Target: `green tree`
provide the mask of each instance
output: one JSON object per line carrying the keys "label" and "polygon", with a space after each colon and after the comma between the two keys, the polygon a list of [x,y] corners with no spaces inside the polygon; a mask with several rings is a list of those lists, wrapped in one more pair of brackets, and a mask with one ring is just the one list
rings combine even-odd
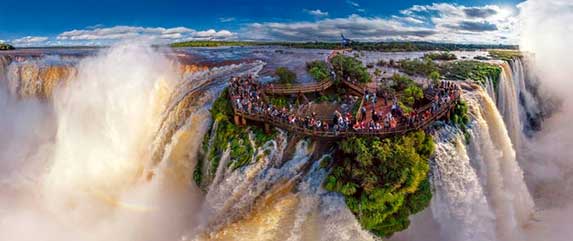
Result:
{"label": "green tree", "polygon": [[393,82],[392,88],[396,91],[402,91],[404,90],[410,86],[415,85],[415,82],[410,78],[409,77],[398,74],[394,74],[392,78]]}
{"label": "green tree", "polygon": [[433,84],[437,84],[441,77],[440,73],[437,71],[433,71],[429,74],[428,78],[433,81],[432,82]]}
{"label": "green tree", "polygon": [[306,65],[308,73],[317,81],[325,81],[329,79],[330,77],[330,72],[327,63],[323,61],[312,61],[314,62],[310,62]]}
{"label": "green tree", "polygon": [[410,107],[412,107],[416,101],[423,99],[424,96],[423,91],[419,86],[415,85],[411,85],[405,89],[403,94],[401,98],[402,102]]}
{"label": "green tree", "polygon": [[332,58],[331,63],[337,75],[338,81],[344,80],[348,78],[355,80],[362,83],[367,83],[371,81],[371,77],[366,67],[356,58],[351,57],[340,54]]}
{"label": "green tree", "polygon": [[406,229],[409,224],[408,217],[421,211],[428,206],[432,196],[428,177],[429,167],[428,160],[433,153],[435,147],[432,137],[420,131],[391,139],[367,138],[359,138],[355,137],[344,140],[339,143],[339,149],[331,172],[325,181],[324,186],[327,190],[341,193],[344,197],[348,208],[355,214],[362,226],[377,235],[383,237],[388,237],[396,232]]}
{"label": "green tree", "polygon": [[275,74],[277,75],[279,79],[279,83],[284,84],[293,84],[297,77],[295,73],[285,67],[280,67],[275,70]]}

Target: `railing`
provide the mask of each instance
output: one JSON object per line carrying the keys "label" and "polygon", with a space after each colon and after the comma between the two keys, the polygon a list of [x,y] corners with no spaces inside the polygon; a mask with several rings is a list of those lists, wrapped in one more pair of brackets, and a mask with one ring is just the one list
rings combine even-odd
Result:
{"label": "railing", "polygon": [[[351,128],[339,131],[327,130],[316,130],[302,127],[298,125],[289,123],[283,119],[264,114],[256,113],[249,113],[238,109],[233,105],[234,112],[237,115],[253,121],[268,123],[276,127],[307,136],[311,136],[323,138],[341,138],[353,136],[375,136],[383,138],[402,134],[417,130],[426,128],[435,121],[448,113],[452,109],[459,98],[457,94],[454,99],[442,106],[440,108],[437,112],[432,114],[429,118],[416,121],[414,124],[402,124],[394,128],[385,128],[378,130],[365,129],[355,130]],[[418,113],[423,113],[432,108],[432,103],[430,103],[417,110]]]}
{"label": "railing", "polygon": [[319,82],[300,84],[270,84],[263,87],[263,91],[267,94],[290,94],[309,93],[322,91],[327,89],[333,85],[333,81],[329,80]]}

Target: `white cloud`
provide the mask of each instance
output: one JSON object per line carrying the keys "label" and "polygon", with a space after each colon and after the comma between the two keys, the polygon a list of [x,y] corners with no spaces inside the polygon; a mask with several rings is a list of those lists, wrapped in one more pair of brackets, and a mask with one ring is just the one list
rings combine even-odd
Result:
{"label": "white cloud", "polygon": [[[373,17],[375,18],[354,15],[344,18],[330,18],[309,22],[292,22],[286,23],[276,22],[254,23],[242,30],[242,37],[251,39],[272,40],[308,41],[321,40],[333,41],[338,40],[341,33],[350,38],[361,41],[430,41],[437,42],[470,43],[514,44],[517,40],[516,32],[517,20],[517,14],[510,9],[506,9],[493,5],[478,7],[468,7],[452,4],[433,4],[431,5],[416,5],[410,8],[400,11],[400,15],[385,18]],[[353,6],[359,6],[356,2],[346,1]]]}
{"label": "white cloud", "polygon": [[348,37],[363,41],[400,40],[420,40],[435,33],[432,29],[408,26],[398,21],[378,18],[368,18],[357,15],[352,15],[346,18],[325,19],[313,22],[277,23],[257,23],[249,25],[244,31],[246,37],[263,40],[277,40],[275,39],[294,41],[327,40],[333,41],[339,39],[341,32]]}
{"label": "white cloud", "polygon": [[122,26],[113,26],[115,27],[75,30],[67,31],[58,35],[56,39],[62,41],[88,43],[97,41],[110,42],[126,39],[137,38],[145,38],[150,40],[155,43],[167,43],[175,41],[192,40],[221,40],[231,38],[235,35],[227,30],[223,30],[217,31],[213,29],[205,31],[197,31],[193,29],[182,27],[169,28],[157,27]]}
{"label": "white cloud", "polygon": [[28,36],[21,38],[12,40],[11,43],[18,46],[30,46],[38,44],[45,42],[49,39],[48,37],[34,36]]}
{"label": "white cloud", "polygon": [[329,15],[329,13],[327,12],[323,12],[323,11],[319,9],[313,10],[308,10],[306,9],[303,11],[315,17],[325,17]]}

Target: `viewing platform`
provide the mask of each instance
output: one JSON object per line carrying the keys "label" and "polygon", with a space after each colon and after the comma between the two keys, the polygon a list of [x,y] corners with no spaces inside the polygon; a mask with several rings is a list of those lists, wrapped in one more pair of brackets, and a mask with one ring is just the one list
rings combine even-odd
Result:
{"label": "viewing platform", "polygon": [[[373,136],[383,138],[402,135],[415,130],[425,129],[431,125],[435,121],[445,117],[449,118],[450,114],[456,105],[460,97],[461,90],[457,84],[450,83],[447,88],[435,88],[431,91],[425,91],[424,96],[426,104],[417,108],[410,114],[395,116],[397,120],[395,125],[391,127],[385,126],[381,128],[355,128],[358,119],[365,120],[357,116],[352,116],[352,124],[348,124],[343,128],[331,120],[315,120],[322,122],[317,125],[308,125],[308,123],[300,121],[304,118],[294,116],[283,109],[273,107],[262,100],[266,98],[260,98],[249,93],[249,98],[254,99],[260,99],[258,103],[241,104],[241,100],[231,98],[234,115],[235,124],[242,126],[247,125],[247,121],[259,123],[264,125],[266,131],[270,131],[270,127],[277,127],[296,134],[315,138],[328,139],[340,139],[355,136]],[[327,89],[333,85],[332,81],[324,81],[319,83],[282,85],[270,87],[266,86],[260,86],[254,83],[248,83],[254,89],[253,93],[268,94],[291,94],[319,92]],[[233,89],[240,85],[231,83],[230,93],[237,93],[244,90]],[[360,106],[365,102],[363,94]],[[447,93],[438,98],[438,93]],[[344,83],[346,87],[351,88],[348,83]]]}

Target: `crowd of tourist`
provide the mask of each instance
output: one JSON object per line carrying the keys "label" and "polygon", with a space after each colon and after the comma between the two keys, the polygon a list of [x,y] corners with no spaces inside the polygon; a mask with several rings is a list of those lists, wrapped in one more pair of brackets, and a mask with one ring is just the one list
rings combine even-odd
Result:
{"label": "crowd of tourist", "polygon": [[[231,77],[229,92],[234,108],[239,111],[252,115],[256,115],[263,119],[271,121],[281,122],[292,126],[314,131],[328,131],[336,133],[344,131],[369,132],[382,131],[389,131],[401,127],[414,127],[418,124],[430,119],[435,114],[442,110],[442,107],[457,99],[459,92],[458,86],[450,82],[441,82],[433,90],[434,97],[427,106],[430,108],[423,108],[405,113],[400,106],[397,97],[392,97],[392,104],[389,110],[381,110],[376,108],[378,97],[376,93],[371,93],[366,90],[364,94],[365,102],[358,111],[360,112],[355,116],[349,112],[342,113],[338,110],[334,110],[332,120],[319,119],[314,111],[305,115],[300,114],[297,108],[291,104],[281,107],[276,106],[263,100],[263,90],[251,75],[245,78]],[[367,105],[371,105],[370,118],[367,118]],[[388,101],[384,95],[384,108]]]}

